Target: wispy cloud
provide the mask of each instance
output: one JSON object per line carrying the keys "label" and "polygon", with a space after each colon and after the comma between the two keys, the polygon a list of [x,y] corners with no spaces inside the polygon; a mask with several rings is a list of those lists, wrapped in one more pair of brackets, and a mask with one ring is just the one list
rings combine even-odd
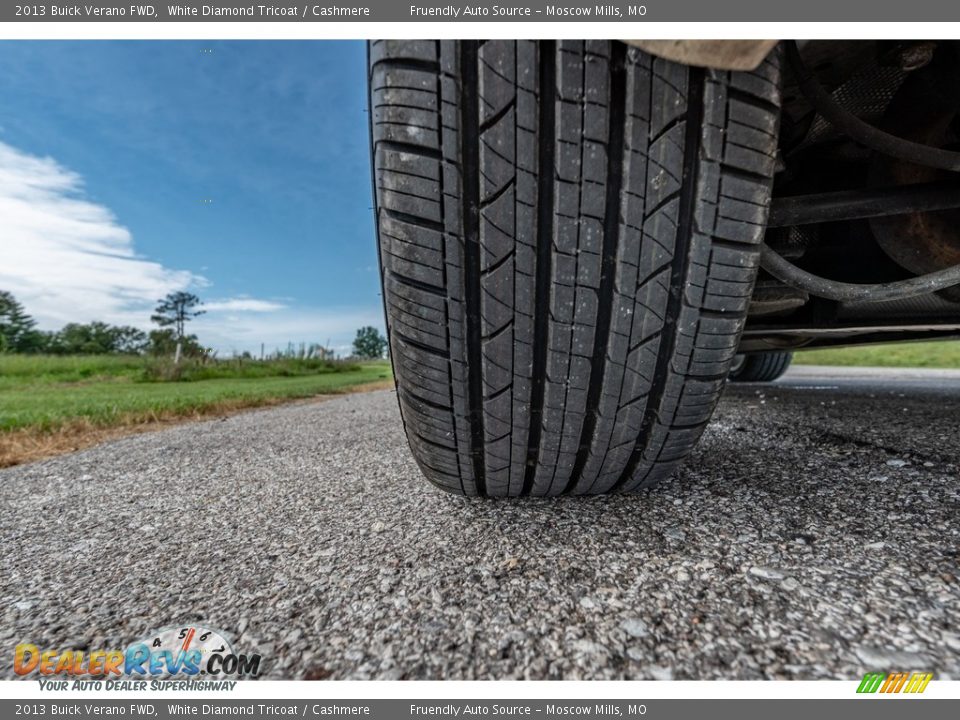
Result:
{"label": "wispy cloud", "polygon": [[[13,292],[43,329],[57,329],[69,322],[103,321],[146,328],[157,299],[172,291],[209,289],[213,286],[203,275],[187,270],[172,269],[137,254],[131,232],[119,222],[110,209],[87,198],[82,177],[51,158],[34,157],[0,141],[0,288]],[[289,342],[328,343],[346,353],[357,328],[363,325],[383,326],[379,309],[343,307],[320,308],[296,306],[293,298],[260,299],[244,295],[212,299],[204,304],[205,313],[193,325],[202,342],[223,352],[285,348]]]}
{"label": "wispy cloud", "polygon": [[225,312],[201,316],[196,322],[194,329],[204,343],[217,348],[223,353],[250,351],[258,352],[262,344],[268,353],[276,349],[285,349],[289,343],[317,343],[331,346],[339,352],[346,354],[358,328],[367,325],[383,327],[383,314],[378,308],[336,307],[332,308],[290,307],[270,313],[233,313]]}
{"label": "wispy cloud", "polygon": [[281,310],[287,307],[285,304],[277,302],[246,297],[239,297],[219,300],[212,300],[204,303],[203,309],[209,312],[253,312],[257,313],[274,312]]}
{"label": "wispy cloud", "polygon": [[0,142],[0,287],[11,291],[23,302],[42,327],[56,328],[67,322],[99,320],[114,323],[143,325],[155,300],[171,291],[202,287],[208,284],[205,278],[186,270],[171,269],[136,254],[131,233],[121,225],[109,209],[90,200],[85,195],[81,177],[52,159],[33,156]]}

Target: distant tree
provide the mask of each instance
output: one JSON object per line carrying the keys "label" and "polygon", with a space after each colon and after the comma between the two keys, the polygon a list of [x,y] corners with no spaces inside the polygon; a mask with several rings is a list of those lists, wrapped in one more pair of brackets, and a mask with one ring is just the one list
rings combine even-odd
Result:
{"label": "distant tree", "polygon": [[102,354],[110,352],[105,346],[104,334],[97,326],[103,324],[93,323],[89,324],[69,323],[54,335],[50,344],[51,352],[67,355],[76,354]]}
{"label": "distant tree", "polygon": [[150,355],[159,356],[170,355],[174,353],[176,347],[177,341],[173,330],[167,329],[149,331],[147,351]]}
{"label": "distant tree", "polygon": [[130,326],[113,326],[111,330],[113,351],[122,354],[139,354],[145,351],[148,341],[146,333],[140,329]]}
{"label": "distant tree", "polygon": [[176,342],[175,347],[175,362],[179,361],[186,337],[185,328],[187,323],[205,312],[197,308],[203,305],[196,295],[181,291],[170,293],[163,299],[159,303],[150,319],[162,328],[172,328]]}
{"label": "distant tree", "polygon": [[181,291],[169,293],[164,299],[159,301],[151,320],[162,328],[172,327],[176,338],[180,340],[184,339],[186,323],[200,315],[204,314],[205,311],[198,309],[203,304],[196,295]]}
{"label": "distant tree", "polygon": [[36,354],[49,352],[49,346],[55,333],[40,331],[35,329],[31,329],[23,334],[14,350],[21,353]]}
{"label": "distant tree", "polygon": [[385,352],[387,345],[387,339],[374,327],[370,326],[366,326],[361,328],[357,331],[357,335],[353,343],[353,354],[357,357],[367,359],[375,359],[382,358]]}
{"label": "distant tree", "polygon": [[0,343],[0,348],[15,352],[36,352],[42,344],[43,334],[35,330],[35,321],[28,315],[23,307],[10,292],[0,290],[0,335],[3,339]]}
{"label": "distant tree", "polygon": [[128,326],[114,326],[101,322],[94,322],[87,324],[71,323],[65,326],[57,333],[53,334],[48,351],[61,354],[138,354],[144,351],[147,345],[147,336],[142,330]]}
{"label": "distant tree", "polygon": [[[169,329],[155,330],[150,332],[146,346],[146,352],[151,355],[158,356],[168,356],[176,353],[178,341],[173,330]],[[204,350],[198,341],[197,336],[190,334],[180,340],[182,354],[188,357],[197,357],[204,354]]]}
{"label": "distant tree", "polygon": [[145,351],[148,336],[142,331],[131,326],[115,326],[100,322],[92,322],[88,324],[70,323],[57,332],[46,332],[37,330],[34,321],[25,311],[22,305],[8,292],[0,291],[0,351],[28,353],[81,354],[135,354]]}

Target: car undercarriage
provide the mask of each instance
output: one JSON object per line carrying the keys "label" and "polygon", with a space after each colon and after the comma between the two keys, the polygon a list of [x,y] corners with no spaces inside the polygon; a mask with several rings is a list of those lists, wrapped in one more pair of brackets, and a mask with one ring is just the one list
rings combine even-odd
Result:
{"label": "car undercarriage", "polygon": [[820,41],[783,43],[782,108],[776,171],[761,272],[756,283],[740,345],[741,353],[899,340],[919,340],[956,336],[960,329],[960,186],[956,171],[960,169],[960,82],[960,45],[956,41]]}

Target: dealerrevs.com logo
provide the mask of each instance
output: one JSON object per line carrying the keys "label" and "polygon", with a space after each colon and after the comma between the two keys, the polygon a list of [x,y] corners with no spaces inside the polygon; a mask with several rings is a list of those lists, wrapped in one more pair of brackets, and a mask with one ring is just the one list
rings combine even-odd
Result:
{"label": "dealerrevs.com logo", "polygon": [[14,657],[14,671],[21,676],[37,675],[77,679],[144,678],[182,678],[236,679],[256,677],[260,673],[261,657],[258,653],[242,654],[235,651],[224,633],[203,627],[189,626],[159,630],[121,650],[101,650],[91,651],[44,649],[32,644],[16,645]]}

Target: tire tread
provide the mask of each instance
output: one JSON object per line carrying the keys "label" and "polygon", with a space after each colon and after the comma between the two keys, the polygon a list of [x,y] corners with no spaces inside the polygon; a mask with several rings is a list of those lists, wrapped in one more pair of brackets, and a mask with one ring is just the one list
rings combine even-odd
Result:
{"label": "tire tread", "polygon": [[736,350],[757,270],[776,150],[780,74],[775,53],[752,73],[692,69],[646,55],[638,49],[605,41],[491,41],[379,41],[370,45],[371,120],[380,252],[389,332],[401,411],[416,458],[430,481],[456,493],[499,496],[581,494],[636,490],[666,475],[691,450],[709,420]]}

